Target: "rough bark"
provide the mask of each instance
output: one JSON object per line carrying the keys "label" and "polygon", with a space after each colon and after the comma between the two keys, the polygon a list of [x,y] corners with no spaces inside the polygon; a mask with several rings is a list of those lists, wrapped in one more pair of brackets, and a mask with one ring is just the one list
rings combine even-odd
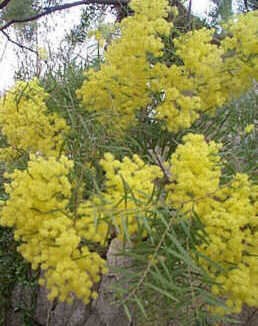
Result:
{"label": "rough bark", "polygon": [[75,300],[71,305],[63,303],[51,302],[47,301],[47,293],[46,289],[39,287],[36,292],[35,306],[33,310],[33,295],[31,289],[19,285],[14,288],[11,303],[11,308],[7,316],[8,319],[7,326],[19,326],[23,325],[24,317],[24,312],[32,315],[28,316],[35,326],[129,326],[130,324],[126,316],[122,307],[114,303],[114,294],[112,290],[112,285],[121,277],[116,273],[112,272],[112,267],[129,267],[130,261],[126,258],[117,255],[121,248],[121,242],[115,238],[111,243],[107,255],[107,261],[111,271],[104,276],[99,286],[99,297],[89,305],[84,305],[80,300]]}

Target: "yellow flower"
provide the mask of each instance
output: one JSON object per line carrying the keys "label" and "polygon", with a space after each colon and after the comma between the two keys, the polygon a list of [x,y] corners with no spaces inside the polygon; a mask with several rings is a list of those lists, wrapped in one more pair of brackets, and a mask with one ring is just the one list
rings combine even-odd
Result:
{"label": "yellow flower", "polygon": [[48,53],[46,49],[41,47],[42,48],[38,48],[38,55],[40,59],[45,61],[46,60],[48,59]]}
{"label": "yellow flower", "polygon": [[149,55],[160,56],[164,46],[161,39],[162,34],[168,35],[172,24],[167,22],[164,18],[167,16],[168,0],[162,0],[156,1],[148,0],[142,1],[134,0],[129,4],[135,12],[134,16],[126,18],[121,22],[120,27],[122,37],[114,40],[107,50],[105,63],[101,67],[100,71],[88,71],[86,80],[78,92],[78,96],[80,97],[85,108],[89,111],[98,113],[98,119],[103,123],[111,122],[114,129],[124,129],[136,121],[135,115],[138,110],[146,108],[152,101],[149,95],[150,89],[151,67],[147,57]]}
{"label": "yellow flower", "polygon": [[110,225],[114,227],[117,234],[120,238],[130,237],[136,234],[144,225],[144,218],[148,218],[148,211],[152,204],[155,187],[155,180],[162,177],[162,173],[159,167],[152,165],[148,165],[143,162],[138,155],[134,155],[132,159],[124,157],[122,161],[116,160],[111,153],[106,153],[103,160],[101,160],[101,165],[106,173],[105,189],[101,194],[95,195],[87,201],[82,203],[78,210],[78,214],[82,217],[77,221],[76,226],[80,235],[88,240],[105,244],[109,236]]}
{"label": "yellow flower", "polygon": [[44,272],[44,276],[39,283],[46,286],[49,291],[48,300],[56,298],[69,303],[73,300],[72,293],[87,304],[91,298],[96,298],[96,293],[92,290],[94,282],[99,282],[101,274],[106,273],[105,261],[95,252],[91,252],[86,245],[81,246],[81,239],[74,227],[74,222],[68,207],[71,194],[71,185],[68,178],[73,163],[63,156],[59,159],[52,157],[46,159],[32,155],[28,165],[28,169],[22,171],[16,170],[11,174],[5,176],[11,178],[11,183],[6,185],[6,192],[10,197],[2,208],[0,222],[2,226],[14,227],[15,239],[21,241],[18,250],[25,259],[32,264],[33,269],[41,268]]}
{"label": "yellow flower", "polygon": [[[209,114],[214,114],[215,110],[247,91],[258,74],[257,47],[257,11],[240,16],[227,25],[229,34],[218,47],[212,42],[214,31],[205,28],[189,32],[174,40],[176,53],[182,63],[169,66],[163,63],[154,64],[150,62],[149,57],[162,57],[164,48],[161,35],[168,36],[172,25],[165,19],[169,12],[168,1],[164,0],[155,1],[151,0],[132,0],[129,5],[134,9],[135,15],[123,20],[120,26],[121,37],[114,40],[109,46],[105,56],[105,60],[99,71],[88,71],[87,78],[78,93],[83,105],[88,111],[97,113],[98,120],[105,124],[109,122],[114,130],[123,131],[137,121],[137,113],[152,107],[152,113],[156,118],[165,122],[163,126],[173,133],[189,127],[204,113]],[[160,94],[161,103],[153,105],[153,95]]]}
{"label": "yellow flower", "polygon": [[8,147],[2,148],[0,158],[3,160],[12,160],[20,153],[24,152],[33,153],[40,153],[44,155],[57,156],[59,155],[63,144],[65,135],[68,131],[68,127],[64,119],[60,118],[55,114],[51,114],[47,112],[46,100],[48,95],[40,85],[38,79],[34,79],[29,82],[19,81],[14,88],[9,91],[4,97],[0,99],[0,125],[2,133],[6,137]]}
{"label": "yellow flower", "polygon": [[246,134],[247,134],[251,133],[254,129],[254,124],[249,124],[244,128],[246,129],[244,129]]}

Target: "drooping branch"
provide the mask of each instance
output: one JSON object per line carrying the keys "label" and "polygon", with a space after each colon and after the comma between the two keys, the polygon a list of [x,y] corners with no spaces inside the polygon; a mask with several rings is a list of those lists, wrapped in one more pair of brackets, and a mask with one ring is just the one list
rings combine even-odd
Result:
{"label": "drooping branch", "polygon": [[[9,41],[15,45],[23,49],[26,49],[37,54],[37,51],[34,50],[22,44],[21,44],[10,38],[9,34],[4,31],[9,28],[9,27],[17,23],[28,23],[40,19],[40,18],[51,14],[57,12],[61,11],[78,6],[94,4],[97,5],[107,5],[116,7],[116,9],[119,9],[118,12],[123,11],[123,7],[128,9],[127,6],[131,0],[79,0],[81,1],[76,1],[69,3],[65,3],[65,4],[42,8],[42,11],[40,11],[34,15],[29,16],[24,18],[15,18],[7,22],[0,27],[0,31],[7,39]],[[178,7],[180,13],[186,12],[186,8],[183,6],[179,0],[169,0],[169,5]],[[0,3],[0,9],[5,7],[12,0],[5,0]],[[121,14],[119,21],[123,19],[123,14]]]}
{"label": "drooping branch", "polygon": [[1,2],[0,5],[0,9],[2,9],[7,6],[7,4],[12,0],[5,0]]}
{"label": "drooping branch", "polygon": [[45,8],[43,11],[31,16],[24,18],[19,19],[19,18],[11,20],[2,26],[0,27],[0,31],[3,31],[12,25],[18,23],[22,23],[31,22],[55,12],[62,11],[73,7],[92,4],[103,5],[110,5],[121,6],[126,5],[128,4],[130,0],[83,0],[79,1],[76,1],[71,3],[67,3],[62,5],[52,6],[54,7]]}
{"label": "drooping branch", "polygon": [[38,52],[35,50],[18,42],[12,39],[6,31],[2,30],[1,31],[1,32],[6,38],[9,42],[15,45],[24,50],[27,50],[37,55],[38,55]]}

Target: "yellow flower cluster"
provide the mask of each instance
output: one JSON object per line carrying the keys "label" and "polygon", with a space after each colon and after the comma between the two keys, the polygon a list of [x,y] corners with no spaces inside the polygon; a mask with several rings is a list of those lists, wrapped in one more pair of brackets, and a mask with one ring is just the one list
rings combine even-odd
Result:
{"label": "yellow flower cluster", "polygon": [[224,94],[224,89],[225,85],[222,84],[227,74],[227,68],[223,59],[224,52],[222,48],[212,43],[214,30],[201,29],[201,30],[191,32],[181,38],[175,42],[177,47],[177,53],[182,59],[184,63],[184,66],[189,76],[193,76],[195,86],[195,90],[200,99],[200,111],[210,111],[224,104],[226,100],[226,94]]}
{"label": "yellow flower cluster", "polygon": [[108,23],[100,23],[97,28],[97,29],[89,31],[88,33],[88,37],[94,37],[100,47],[104,47],[105,43],[109,44],[108,43],[110,39],[111,41],[112,36],[116,31],[116,24]]}
{"label": "yellow flower cluster", "polygon": [[[257,209],[252,198],[256,192],[257,197],[257,188],[248,180],[248,176],[244,174],[237,174],[229,185],[220,189],[213,201],[211,208],[211,212],[200,216],[204,223],[205,227],[205,231],[209,236],[209,242],[200,245],[199,250],[203,255],[207,257],[214,263],[218,263],[222,269],[218,270],[211,262],[205,259],[200,259],[200,263],[204,266],[214,279],[217,284],[212,287],[212,292],[216,295],[226,298],[226,303],[230,311],[238,314],[241,310],[243,305],[256,306],[258,301],[258,261],[257,257],[258,253],[257,239],[258,233]],[[223,314],[225,310],[217,307],[216,311]]]}
{"label": "yellow flower cluster", "polygon": [[119,238],[129,237],[135,234],[143,225],[143,219],[148,217],[148,211],[151,207],[155,189],[155,180],[162,177],[162,172],[159,167],[152,165],[147,165],[135,154],[132,159],[124,156],[123,161],[115,160],[112,154],[106,153],[104,159],[100,162],[106,174],[105,190],[99,196],[95,196],[88,201],[82,204],[78,211],[82,218],[77,221],[77,226],[79,234],[88,240],[99,242],[104,244],[109,235],[112,226]]}
{"label": "yellow flower cluster", "polygon": [[222,105],[225,102],[222,93],[223,88],[221,83],[223,62],[222,58],[223,50],[217,46],[211,43],[213,35],[213,30],[201,29],[201,30],[190,32],[175,40],[176,52],[183,62],[182,66],[174,65],[168,67],[163,64],[158,64],[153,70],[154,74],[153,79],[153,86],[156,91],[163,91],[165,94],[164,101],[157,108],[157,118],[164,120],[169,131],[176,132],[181,129],[188,128],[199,117],[199,113],[208,111]]}
{"label": "yellow flower cluster", "polygon": [[[246,56],[247,57],[252,56],[249,58],[257,63],[257,56],[253,56],[253,54],[257,53],[257,49],[258,45],[256,36],[257,36],[257,24],[258,10],[247,13],[249,14],[234,17],[226,26],[228,32],[234,35],[226,39],[226,47],[230,49],[235,51],[242,56]],[[237,20],[237,24],[235,24],[235,20]]]}
{"label": "yellow flower cluster", "polygon": [[[221,168],[218,153],[220,146],[213,142],[207,143],[202,135],[189,134],[183,138],[184,144],[179,146],[172,156],[171,165],[172,184],[168,188],[168,200],[171,205],[180,209],[190,217],[193,212],[197,213],[204,226],[204,232],[208,237],[207,242],[203,242],[197,249],[202,253],[199,263],[206,269],[216,284],[212,288],[213,293],[225,299],[230,312],[239,313],[243,305],[255,306],[258,301],[258,254],[257,237],[258,233],[257,208],[257,201],[258,191],[257,186],[252,185],[246,174],[237,174],[228,185],[220,185]],[[226,309],[218,308],[215,312],[226,313]]]}
{"label": "yellow flower cluster", "polygon": [[190,127],[199,117],[201,113],[207,112],[212,114],[215,110],[247,90],[252,84],[253,79],[257,77],[257,58],[258,46],[256,41],[257,37],[257,12],[248,13],[232,21],[227,27],[229,34],[219,45],[214,44],[213,39],[214,30],[203,29],[192,31],[174,40],[177,55],[181,60],[183,64],[175,64],[169,67],[162,63],[150,64],[149,54],[159,57],[163,51],[163,45],[159,35],[167,35],[173,25],[164,20],[168,13],[167,1],[163,0],[158,1],[148,0],[131,0],[131,6],[135,12],[134,16],[123,20],[121,24],[121,38],[116,40],[108,47],[104,63],[99,71],[90,71],[87,75],[87,79],[78,93],[86,109],[90,111],[96,111],[101,121],[111,121],[115,126],[124,129],[136,120],[136,114],[139,110],[148,108],[152,103],[154,93],[161,93],[161,104],[152,110],[156,118],[165,121],[166,128],[172,132],[177,132],[182,129]]}
{"label": "yellow flower cluster", "polygon": [[23,152],[34,153],[40,153],[49,156],[57,156],[60,152],[64,140],[64,136],[68,129],[65,120],[59,117],[55,114],[48,114],[46,103],[47,95],[44,90],[39,84],[38,80],[34,79],[29,82],[21,81],[2,98],[0,100],[0,126],[3,134],[7,140],[8,147],[1,149],[0,156],[2,160],[8,160],[13,158]]}
{"label": "yellow flower cluster", "polygon": [[152,71],[153,74],[151,83],[152,91],[157,92],[164,92],[163,100],[160,105],[156,108],[156,118],[164,121],[167,129],[174,132],[191,126],[191,125],[199,116],[198,112],[201,106],[199,97],[195,91],[195,80],[189,77],[182,65],[182,67],[174,65],[169,67],[163,64],[157,64]]}
{"label": "yellow flower cluster", "polygon": [[183,144],[178,145],[177,149],[171,158],[171,184],[167,186],[168,194],[168,201],[172,203],[174,207],[182,209],[186,213],[190,214],[194,211],[198,211],[198,213],[203,213],[208,208],[209,197],[213,196],[219,188],[219,186],[221,171],[218,165],[220,159],[218,153],[220,146],[214,142],[207,143],[203,135],[195,134],[188,134],[183,137]]}
{"label": "yellow flower cluster", "polygon": [[257,23],[258,15],[258,10],[243,15],[239,15],[227,24],[226,28],[227,28],[229,35],[222,43],[222,47],[225,53],[223,59],[225,65],[225,69],[229,72],[223,77],[225,78],[224,82],[225,92],[229,97],[234,98],[236,94],[240,94],[244,91],[248,90],[254,79],[257,80],[258,76],[258,41],[257,43],[258,31]]}
{"label": "yellow flower cluster", "polygon": [[22,242],[18,249],[24,258],[31,263],[34,269],[41,267],[44,273],[44,279],[39,280],[41,284],[45,284],[49,291],[49,299],[58,298],[63,301],[71,302],[74,294],[86,303],[97,295],[92,289],[93,283],[99,281],[101,273],[105,272],[105,261],[95,252],[91,253],[86,246],[80,247],[81,239],[76,232],[73,220],[67,207],[71,196],[71,185],[68,179],[68,175],[73,163],[63,156],[58,160],[54,158],[45,159],[41,157],[31,156],[27,170],[22,171],[16,170],[6,177],[11,178],[11,183],[6,185],[6,191],[9,197],[1,213],[1,225],[14,228],[15,238]]}
{"label": "yellow flower cluster", "polygon": [[203,29],[192,31],[175,40],[176,54],[180,57],[183,62],[182,66],[173,65],[169,68],[159,63],[153,70],[153,84],[154,90],[158,91],[159,89],[165,93],[164,100],[157,109],[157,118],[165,120],[168,131],[176,132],[182,129],[190,127],[193,122],[199,117],[200,113],[204,112],[212,114],[216,108],[220,107],[246,91],[251,87],[253,81],[258,75],[258,68],[257,55],[258,51],[257,34],[257,11],[241,16],[236,21],[232,21],[227,28],[230,36],[226,37],[219,46],[213,43],[213,30]]}
{"label": "yellow flower cluster", "polygon": [[149,0],[132,0],[130,5],[135,12],[134,16],[124,19],[120,25],[121,33],[122,37],[113,41],[107,50],[104,63],[98,72],[92,70],[87,73],[87,78],[82,87],[78,92],[86,109],[90,111],[95,111],[101,115],[99,119],[103,122],[109,121],[115,125],[124,128],[135,121],[135,114],[137,110],[144,109],[152,101],[149,95],[149,86],[151,67],[148,60],[148,55],[160,56],[164,45],[161,40],[160,35],[169,34],[171,24],[164,19],[167,15],[168,0],[162,0],[157,1]]}

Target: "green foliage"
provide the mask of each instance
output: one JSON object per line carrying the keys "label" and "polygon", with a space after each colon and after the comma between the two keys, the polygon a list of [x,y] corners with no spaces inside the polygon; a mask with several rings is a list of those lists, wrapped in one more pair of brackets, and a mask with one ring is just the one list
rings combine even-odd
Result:
{"label": "green foliage", "polygon": [[[10,1],[6,7],[5,7],[1,13],[1,17],[3,20],[3,22],[7,22],[13,20],[26,18],[36,14],[38,10],[37,9],[35,5],[35,1],[33,0],[17,0],[15,1]],[[17,30],[17,32],[24,36],[25,39],[29,41],[31,40],[35,31],[37,23],[36,22],[32,22],[24,25],[25,24],[18,25],[16,26]]]}
{"label": "green foliage", "polygon": [[[10,312],[12,308],[11,304],[12,302],[13,291],[15,287],[20,286],[24,288],[32,289],[32,294],[36,286],[37,274],[31,272],[30,266],[22,257],[17,251],[17,244],[13,237],[12,230],[5,228],[1,227],[0,230],[0,325],[4,325],[4,321],[6,321],[7,317]],[[29,316],[31,311],[35,307],[31,306],[26,308],[22,306],[22,302],[20,308],[16,307],[17,311],[22,308],[24,320],[27,320],[26,326],[29,326],[30,319]]]}
{"label": "green foliage", "polygon": [[[136,325],[167,325],[170,320],[177,325],[208,325],[212,320],[207,310],[207,302],[211,305],[223,305],[223,303],[210,294],[207,290],[211,281],[202,269],[196,265],[194,258],[190,253],[200,241],[197,231],[202,228],[198,219],[190,221],[165,207],[162,208],[153,212],[158,218],[155,223],[155,227],[149,225],[148,229],[150,232],[144,242],[139,241],[130,247],[125,248],[121,254],[128,257],[131,261],[131,266],[126,270],[119,270],[122,275],[122,286],[117,285],[116,290],[119,298],[128,309],[132,311],[132,319],[136,318]],[[129,286],[125,290],[125,284]],[[137,310],[133,311],[132,306]]]}
{"label": "green foliage", "polygon": [[6,20],[18,19],[22,19],[32,15],[36,13],[35,8],[34,6],[35,2],[34,0],[17,0],[15,1],[10,1],[10,2],[5,8],[3,14],[3,18]]}
{"label": "green foliage", "polygon": [[82,11],[81,18],[79,24],[76,25],[66,37],[68,41],[70,41],[73,46],[74,46],[78,43],[83,43],[88,35],[90,28],[92,28],[97,25],[99,21],[103,19],[103,11],[99,10],[97,5],[89,5]]}
{"label": "green foliage", "polygon": [[226,174],[229,178],[237,172],[246,173],[255,181],[256,175],[257,149],[257,132],[248,133],[244,132],[247,125],[254,124],[257,129],[257,92],[252,90],[229,105],[220,109],[212,118],[203,116],[190,130],[195,131],[200,130],[208,139],[212,139],[218,142],[222,142],[224,144],[222,153],[226,167]]}
{"label": "green foliage", "polygon": [[210,15],[212,16],[215,21],[222,20],[224,21],[230,18],[231,15],[232,17],[233,11],[233,4],[232,0],[223,0],[221,1],[215,0],[213,1],[216,5],[216,6],[213,11]]}

